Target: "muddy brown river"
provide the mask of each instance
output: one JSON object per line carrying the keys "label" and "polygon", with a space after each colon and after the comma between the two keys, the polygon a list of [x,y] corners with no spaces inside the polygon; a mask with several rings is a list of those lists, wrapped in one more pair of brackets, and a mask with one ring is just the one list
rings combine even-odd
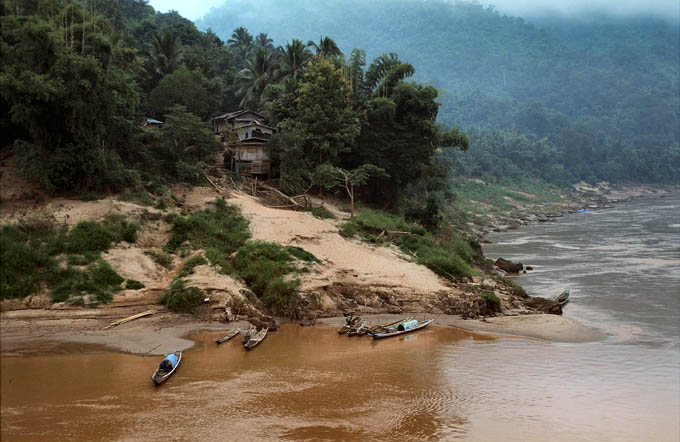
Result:
{"label": "muddy brown river", "polygon": [[220,333],[204,333],[193,337],[198,345],[184,353],[182,362],[174,376],[158,388],[149,380],[159,358],[116,353],[101,348],[62,344],[54,352],[1,358],[1,431],[2,441],[159,441],[340,440],[344,441],[477,440],[677,440],[676,391],[661,388],[632,371],[606,344],[556,344],[471,334],[451,327],[432,327],[407,336],[378,341],[365,338],[340,336],[330,327],[306,328],[289,325],[268,336],[258,348],[246,353],[238,340],[217,346],[213,341]]}

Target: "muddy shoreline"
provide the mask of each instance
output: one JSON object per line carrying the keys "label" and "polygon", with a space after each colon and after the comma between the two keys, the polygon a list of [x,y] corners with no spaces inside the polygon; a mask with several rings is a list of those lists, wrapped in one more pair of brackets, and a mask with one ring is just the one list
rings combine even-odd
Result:
{"label": "muddy shoreline", "polygon": [[[212,321],[202,321],[190,316],[163,312],[112,328],[105,329],[107,322],[100,320],[71,318],[47,319],[38,317],[39,310],[7,312],[3,313],[0,322],[0,356],[9,357],[30,354],[38,348],[42,351],[54,350],[62,343],[73,343],[103,346],[114,351],[142,355],[161,355],[174,351],[192,348],[196,343],[187,337],[202,331],[225,331],[234,327],[245,329],[249,324],[245,320],[227,323]],[[559,316],[542,314],[492,317],[479,320],[466,320],[459,316],[417,312],[400,314],[369,314],[362,317],[372,323],[387,323],[410,316],[420,319],[435,319],[433,325],[456,327],[472,333],[490,334],[498,338],[513,337],[536,339],[551,342],[594,342],[606,339],[606,334],[584,326],[573,320]],[[318,319],[313,327],[340,327],[344,322],[344,316]],[[279,319],[283,324],[291,322]],[[54,330],[60,324],[59,331]]]}

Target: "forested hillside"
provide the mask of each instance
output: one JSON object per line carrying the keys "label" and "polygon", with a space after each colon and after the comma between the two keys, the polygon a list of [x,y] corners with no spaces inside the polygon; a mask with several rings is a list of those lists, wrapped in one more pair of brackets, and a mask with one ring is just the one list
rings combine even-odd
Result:
{"label": "forested hillside", "polygon": [[[299,193],[314,188],[338,189],[353,204],[355,196],[379,206],[398,210],[429,227],[437,226],[447,173],[435,154],[448,146],[465,150],[469,141],[462,132],[437,125],[437,89],[409,80],[417,69],[394,53],[380,55],[371,62],[359,48],[344,55],[328,35],[306,43],[290,35],[284,44],[276,46],[264,31],[256,36],[241,26],[222,39],[210,31],[200,33],[193,23],[174,13],[156,13],[145,1],[133,0],[36,0],[28,2],[4,0],[2,14],[0,90],[4,150],[12,149],[14,161],[26,179],[53,193],[129,191],[159,195],[173,182],[195,183],[202,180],[202,169],[217,159],[217,144],[210,130],[210,117],[244,108],[262,112],[277,130],[268,144],[272,161],[272,177],[284,192]],[[142,129],[142,124],[149,116],[165,122],[159,129]]]}
{"label": "forested hillside", "polygon": [[322,35],[331,35],[346,54],[354,48],[364,48],[369,57],[392,50],[419,69],[414,78],[441,89],[439,121],[447,125],[460,125],[471,137],[471,149],[466,155],[454,152],[446,158],[455,173],[495,180],[527,174],[560,183],[602,179],[639,182],[678,182],[680,178],[680,50],[677,24],[651,18],[633,19],[590,17],[587,21],[551,20],[534,25],[518,17],[509,17],[475,3],[433,1],[379,0],[366,3],[355,0],[276,2],[269,0],[253,3],[240,0],[228,0],[223,7],[214,9],[197,24],[225,38],[239,25],[256,32],[265,31],[277,42],[287,40],[290,34],[313,40]]}

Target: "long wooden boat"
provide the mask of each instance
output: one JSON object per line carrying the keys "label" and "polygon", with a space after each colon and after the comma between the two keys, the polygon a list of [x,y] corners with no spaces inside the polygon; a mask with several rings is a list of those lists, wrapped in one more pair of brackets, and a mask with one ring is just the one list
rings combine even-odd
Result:
{"label": "long wooden boat", "polygon": [[228,341],[234,337],[239,334],[240,330],[237,328],[230,330],[227,334],[215,340],[216,344],[220,344]]}
{"label": "long wooden boat", "polygon": [[378,325],[368,330],[368,333],[382,333],[394,331],[401,324],[405,322],[409,321],[413,319],[412,317],[408,317],[394,322],[389,324],[383,325]]}
{"label": "long wooden boat", "polygon": [[357,334],[359,329],[363,327],[367,326],[368,322],[367,321],[363,319],[359,321],[354,323],[347,332],[348,337],[349,336],[355,335]]}
{"label": "long wooden boat", "polygon": [[246,350],[249,350],[253,348],[259,344],[266,337],[268,330],[267,326],[252,336],[243,344]]}
{"label": "long wooden boat", "polygon": [[565,304],[569,301],[570,295],[569,289],[565,289],[561,294],[554,298],[554,301],[561,305]]}
{"label": "long wooden boat", "polygon": [[[151,378],[155,385],[159,385],[165,381],[175,372],[181,361],[182,354],[181,350],[173,353],[169,354],[163,359],[154,373]],[[166,368],[164,363],[167,359],[172,365],[170,369]]]}
{"label": "long wooden boat", "polygon": [[[374,333],[376,332],[369,332],[369,336],[373,337],[374,339],[378,339],[390,337],[412,332],[420,329],[424,328],[434,321],[430,319],[421,322],[417,322],[417,324],[410,327],[408,326],[411,321],[408,321],[403,324],[400,324],[396,329],[392,331],[382,332]],[[404,327],[405,324],[407,327]]]}
{"label": "long wooden boat", "polygon": [[346,324],[341,327],[341,328],[337,330],[338,334],[348,333],[353,326],[360,321],[360,317],[358,316],[348,316],[346,319]]}
{"label": "long wooden boat", "polygon": [[251,325],[249,329],[245,332],[242,338],[242,343],[245,345],[246,342],[253,336],[257,333],[257,329],[256,327]]}

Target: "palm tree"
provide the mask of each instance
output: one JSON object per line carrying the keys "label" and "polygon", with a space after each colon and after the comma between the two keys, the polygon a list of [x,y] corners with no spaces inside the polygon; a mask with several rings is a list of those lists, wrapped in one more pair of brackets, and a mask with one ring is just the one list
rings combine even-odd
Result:
{"label": "palm tree", "polygon": [[277,77],[284,78],[291,76],[297,80],[303,78],[303,69],[306,63],[311,59],[312,55],[306,48],[302,41],[294,38],[291,42],[286,44],[285,48],[279,47],[279,51],[281,52],[279,69],[277,69]]}
{"label": "palm tree", "polygon": [[252,48],[253,42],[253,37],[245,27],[239,27],[233,31],[231,38],[227,42],[228,46],[236,51],[236,54],[241,58],[239,59],[244,60]]}
{"label": "palm tree", "polygon": [[328,57],[342,55],[342,53],[335,42],[329,37],[327,36],[320,39],[318,44],[311,40],[307,42],[307,47],[312,47],[315,49],[317,56]]}
{"label": "palm tree", "polygon": [[416,72],[412,65],[406,62],[401,62],[395,53],[384,54],[376,58],[366,71],[365,78],[365,86],[372,91],[374,96],[388,96],[388,92],[400,81],[411,76]]}
{"label": "palm tree", "polygon": [[166,29],[161,33],[156,33],[153,37],[151,43],[151,50],[147,52],[144,67],[150,78],[152,86],[154,85],[167,74],[171,73],[180,65],[182,54],[182,47],[178,35]]}
{"label": "palm tree", "polygon": [[246,59],[244,69],[241,70],[238,75],[240,86],[236,93],[237,95],[242,97],[240,104],[242,108],[251,107],[258,107],[260,98],[265,88],[272,80],[272,74],[274,67],[274,57],[272,53],[263,48],[257,48],[250,58]]}
{"label": "palm tree", "polygon": [[262,48],[272,52],[276,49],[273,44],[273,39],[269,38],[267,33],[259,33],[255,38],[254,44],[255,48]]}

